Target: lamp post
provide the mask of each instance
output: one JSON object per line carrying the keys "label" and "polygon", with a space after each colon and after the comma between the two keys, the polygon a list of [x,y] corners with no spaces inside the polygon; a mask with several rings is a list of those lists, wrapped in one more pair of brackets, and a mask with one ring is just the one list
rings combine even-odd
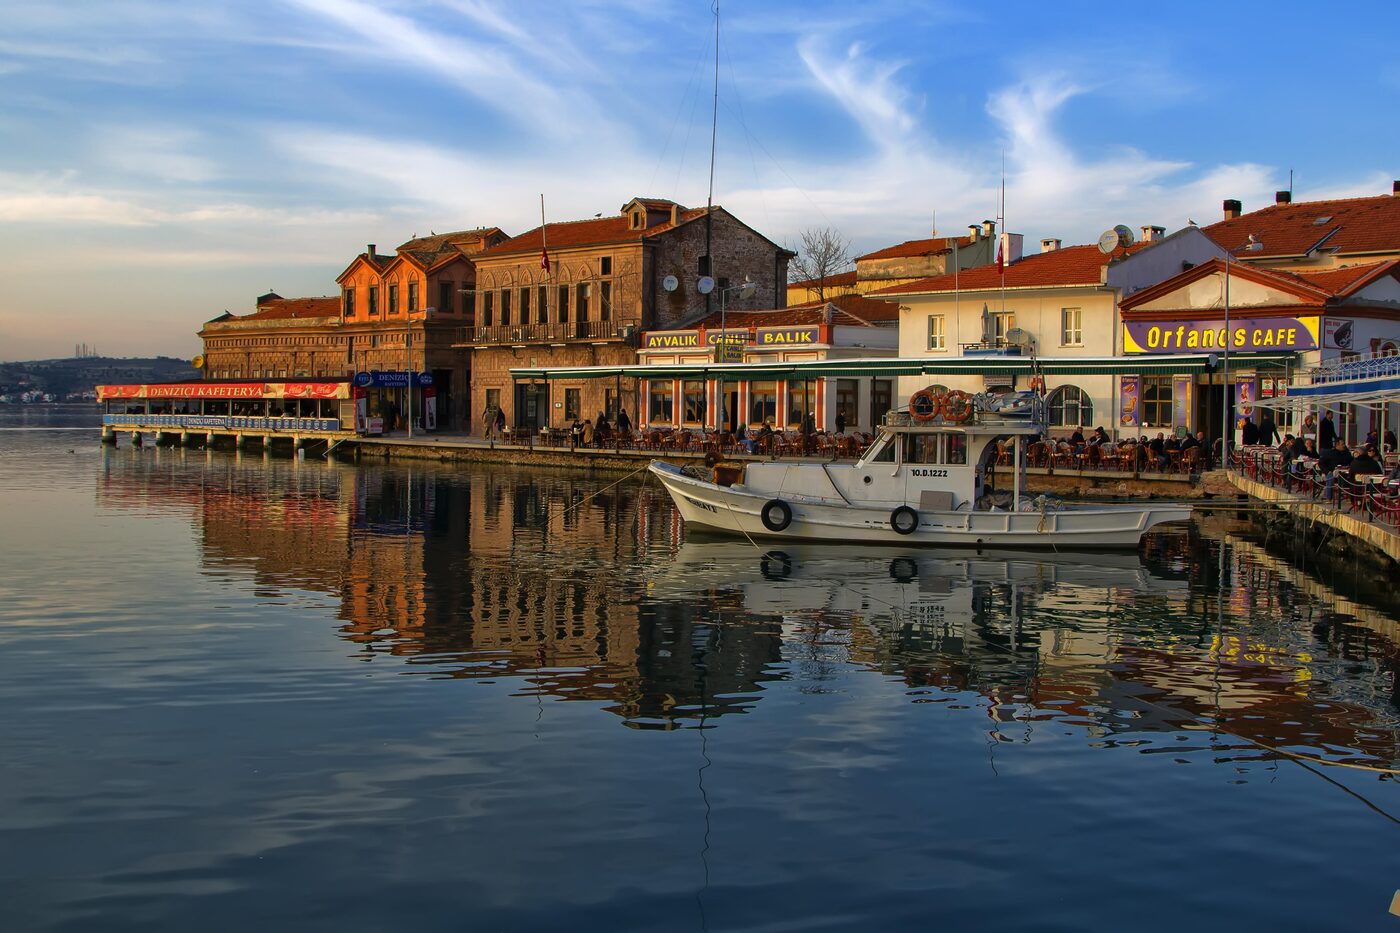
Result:
{"label": "lamp post", "polygon": [[411,336],[412,324],[410,313],[406,330],[406,341],[407,369],[406,373],[407,379],[407,436],[411,439],[413,435],[413,363],[411,347]]}
{"label": "lamp post", "polygon": [[[757,284],[745,275],[743,282],[738,285],[722,289],[720,293],[721,331],[717,347],[728,344],[727,335],[725,330],[726,296],[731,292],[737,292],[741,298],[746,300],[752,297],[756,290]],[[718,407],[717,423],[719,431],[723,432],[723,418],[725,410],[725,401],[723,393],[723,377],[722,372],[717,374],[716,385],[716,392]],[[737,441],[737,411],[731,414],[731,423],[734,427]]]}
{"label": "lamp post", "polygon": [[1232,338],[1230,327],[1230,279],[1231,261],[1235,250],[1246,249],[1252,252],[1257,252],[1263,249],[1263,243],[1250,233],[1246,242],[1239,247],[1225,250],[1224,309],[1224,338],[1222,346],[1222,436],[1221,455],[1222,467],[1229,469],[1228,444],[1232,434],[1232,420],[1230,416],[1229,381],[1229,349]]}

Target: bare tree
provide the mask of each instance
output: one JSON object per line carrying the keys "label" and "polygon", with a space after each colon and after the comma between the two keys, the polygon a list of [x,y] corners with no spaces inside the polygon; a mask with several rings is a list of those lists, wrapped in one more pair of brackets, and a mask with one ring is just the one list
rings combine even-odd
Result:
{"label": "bare tree", "polygon": [[798,255],[790,264],[790,281],[810,281],[820,300],[826,300],[827,279],[846,270],[850,263],[850,242],[835,229],[830,227],[818,228],[814,227],[801,231]]}

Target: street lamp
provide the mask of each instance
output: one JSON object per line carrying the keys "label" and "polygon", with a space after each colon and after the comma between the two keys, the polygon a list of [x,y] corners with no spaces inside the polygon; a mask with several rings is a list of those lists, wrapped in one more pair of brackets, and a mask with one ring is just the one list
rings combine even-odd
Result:
{"label": "street lamp", "polygon": [[[728,346],[727,334],[725,330],[726,296],[732,292],[737,292],[742,299],[746,300],[754,296],[757,286],[746,274],[742,283],[720,290],[720,299],[721,321],[719,340],[715,346]],[[723,417],[725,410],[725,401],[723,391],[723,373],[719,372],[716,381],[716,393],[719,415],[717,422],[720,432],[724,432]],[[731,424],[735,430],[737,441],[737,401],[736,399],[735,412],[731,412]]]}
{"label": "street lamp", "polygon": [[1224,339],[1222,347],[1222,428],[1221,459],[1223,468],[1229,469],[1228,442],[1232,434],[1229,393],[1229,349],[1232,338],[1230,327],[1230,271],[1234,250],[1245,249],[1252,252],[1262,251],[1264,244],[1253,234],[1249,234],[1245,243],[1238,247],[1225,250],[1224,313]]}

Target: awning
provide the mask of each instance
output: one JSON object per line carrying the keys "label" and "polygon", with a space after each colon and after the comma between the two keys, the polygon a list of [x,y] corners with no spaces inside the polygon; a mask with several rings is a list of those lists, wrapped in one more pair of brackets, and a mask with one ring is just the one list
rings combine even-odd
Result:
{"label": "awning", "polygon": [[[1213,371],[1218,358],[1212,354],[1150,355],[1134,357],[1054,357],[1004,356],[835,359],[794,362],[720,364],[707,363],[576,367],[535,367],[510,369],[512,379],[586,379],[619,377],[646,379],[718,379],[742,381],[828,377],[888,377],[932,375],[1006,376],[1119,374],[1124,375],[1178,375]],[[1292,359],[1291,354],[1252,355],[1239,358],[1255,365],[1265,361],[1280,364]]]}

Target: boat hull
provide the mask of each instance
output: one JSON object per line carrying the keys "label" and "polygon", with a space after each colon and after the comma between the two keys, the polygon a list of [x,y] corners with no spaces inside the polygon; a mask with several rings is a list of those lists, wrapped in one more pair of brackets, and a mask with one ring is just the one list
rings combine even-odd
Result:
{"label": "boat hull", "polygon": [[[656,460],[649,469],[667,489],[686,523],[716,532],[773,539],[986,548],[1136,548],[1145,532],[1162,523],[1189,520],[1190,506],[1164,504],[1085,506],[1031,512],[954,510],[917,512],[917,527],[903,535],[892,527],[892,513],[902,502],[856,503],[799,495],[772,495],[739,487],[726,487],[688,475],[672,465]],[[763,521],[764,506],[777,497],[790,509],[791,520],[781,531],[770,528]]]}

